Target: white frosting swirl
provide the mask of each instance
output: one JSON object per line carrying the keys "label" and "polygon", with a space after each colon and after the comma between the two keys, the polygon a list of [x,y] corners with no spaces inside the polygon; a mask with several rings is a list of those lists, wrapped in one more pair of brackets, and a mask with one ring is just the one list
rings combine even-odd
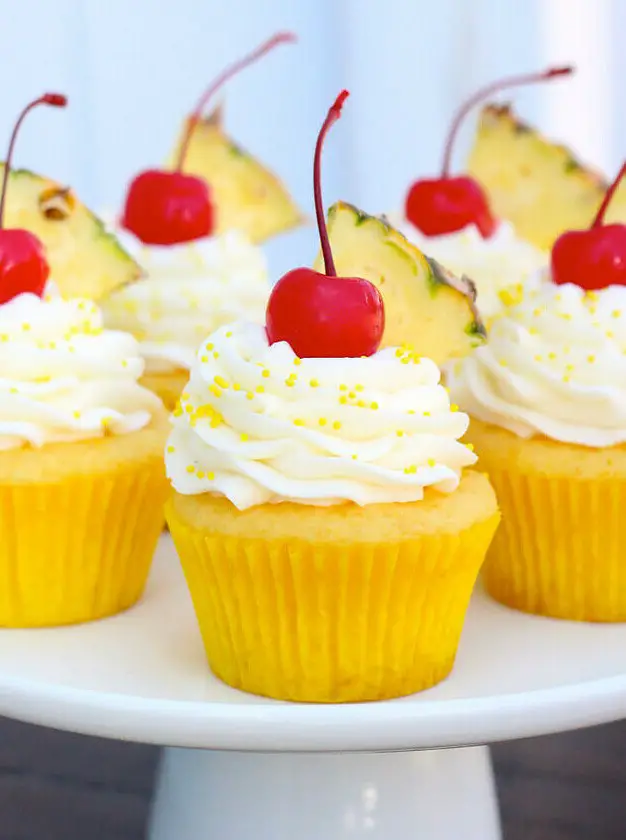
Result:
{"label": "white frosting swirl", "polygon": [[68,442],[133,432],[147,426],[154,412],[161,408],[160,400],[138,384],[144,365],[136,340],[128,334],[103,330],[101,313],[92,302],[78,299],[66,301],[53,294],[43,299],[31,294],[23,294],[0,306],[0,451],[29,445],[36,447],[55,442]]}
{"label": "white frosting swirl", "polygon": [[217,493],[226,496],[239,510],[263,503],[287,501],[321,506],[350,501],[361,505],[386,502],[408,502],[422,499],[425,486],[451,493],[458,485],[462,468],[475,462],[475,455],[458,440],[467,430],[468,417],[451,407],[436,364],[406,349],[385,349],[368,358],[297,358],[285,341],[269,346],[264,326],[238,323],[219,329],[200,350],[180,406],[175,415],[166,453],[167,472],[174,487],[181,494]]}
{"label": "white frosting swirl", "polygon": [[120,240],[142,265],[146,273],[146,278],[113,294],[104,305],[107,326],[133,333],[139,341],[148,372],[168,372],[179,368],[190,369],[196,350],[206,335],[221,325],[239,319],[263,321],[269,290],[266,260],[261,249],[251,244],[244,234],[234,230],[215,237],[175,246],[144,246],[127,233],[118,232]]}
{"label": "white frosting swirl", "polygon": [[626,287],[610,287],[598,292],[588,293],[572,284],[557,286],[538,275],[523,289],[515,289],[504,314],[491,325],[488,343],[463,360],[451,366],[447,380],[454,397],[471,416],[506,429],[525,439],[538,434],[559,441],[593,447],[608,447],[626,442]]}
{"label": "white frosting swirl", "polygon": [[433,257],[457,276],[467,275],[477,286],[477,305],[483,319],[487,324],[502,308],[500,292],[513,284],[526,282],[531,276],[546,265],[548,258],[546,254],[531,244],[517,237],[511,223],[500,222],[496,231],[489,239],[484,239],[473,224],[460,231],[436,237],[428,237],[423,234],[402,216],[393,214],[389,217],[391,223],[422,251],[429,256]]}

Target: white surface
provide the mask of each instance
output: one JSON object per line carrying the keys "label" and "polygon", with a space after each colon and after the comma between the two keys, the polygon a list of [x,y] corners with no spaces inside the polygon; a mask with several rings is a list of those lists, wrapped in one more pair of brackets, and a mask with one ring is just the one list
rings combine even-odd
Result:
{"label": "white surface", "polygon": [[488,748],[476,747],[459,750],[371,755],[264,755],[169,749],[163,755],[149,840],[206,840],[213,837],[228,840],[325,840],[358,840],[496,840],[500,838],[498,813]]}
{"label": "white surface", "polygon": [[466,745],[553,732],[617,719],[626,715],[626,625],[590,626],[529,617],[497,605],[479,592],[474,598],[454,672],[443,684],[420,695],[391,702],[342,706],[311,706],[274,702],[235,691],[215,679],[208,669],[187,590],[169,538],[163,537],[144,602],[123,615],[88,625],[52,630],[0,631],[0,714],[61,729],[172,746],[265,751],[396,750]]}

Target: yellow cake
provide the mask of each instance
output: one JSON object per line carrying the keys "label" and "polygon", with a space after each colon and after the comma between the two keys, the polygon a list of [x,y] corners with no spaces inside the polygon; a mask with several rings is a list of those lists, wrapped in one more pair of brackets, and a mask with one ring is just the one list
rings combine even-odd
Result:
{"label": "yellow cake", "polygon": [[163,505],[168,491],[162,460],[162,446],[168,430],[167,413],[153,393],[137,385],[143,366],[136,341],[129,335],[102,330],[100,313],[93,303],[83,300],[41,299],[31,294],[19,296],[0,306],[0,513],[0,627],[32,627],[68,624],[96,619],[118,612],[134,604],[143,592],[156,542],[163,526]]}
{"label": "yellow cake", "polygon": [[367,701],[406,695],[430,687],[445,677],[452,667],[471,592],[499,517],[495,496],[487,479],[477,471],[463,471],[476,460],[473,452],[459,440],[467,428],[467,418],[451,406],[435,364],[407,350],[385,349],[368,358],[298,358],[285,342],[269,345],[264,326],[238,323],[220,329],[204,343],[176,413],[166,452],[167,472],[176,492],[167,507],[167,517],[193,599],[210,666],[228,685],[278,699],[318,702]]}
{"label": "yellow cake", "polygon": [[512,297],[505,313],[492,327],[489,343],[448,370],[448,382],[454,399],[472,416],[472,440],[497,493],[504,519],[492,545],[483,571],[487,590],[503,604],[531,613],[560,618],[587,621],[626,621],[626,570],[622,554],[622,527],[626,498],[626,291],[620,286],[589,293],[570,283],[559,287],[539,276],[524,292]]}

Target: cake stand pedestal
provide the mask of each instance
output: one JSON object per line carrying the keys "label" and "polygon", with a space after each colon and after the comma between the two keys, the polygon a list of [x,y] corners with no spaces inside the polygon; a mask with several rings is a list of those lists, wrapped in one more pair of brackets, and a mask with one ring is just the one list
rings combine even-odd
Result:
{"label": "cake stand pedestal", "polygon": [[626,718],[626,626],[582,625],[524,616],[497,605],[478,590],[473,599],[454,672],[443,684],[419,695],[391,702],[332,706],[279,703],[237,692],[216,680],[207,669],[188,593],[168,537],[162,539],[144,601],[124,615],[80,627],[26,631],[0,631],[0,715],[79,733],[165,745],[149,835],[154,840],[499,840],[500,830],[487,743],[560,731]]}

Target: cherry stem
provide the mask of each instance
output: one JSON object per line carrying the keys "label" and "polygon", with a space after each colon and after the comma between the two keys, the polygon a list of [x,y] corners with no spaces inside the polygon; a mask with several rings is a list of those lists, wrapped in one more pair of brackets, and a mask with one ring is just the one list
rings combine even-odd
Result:
{"label": "cherry stem", "polygon": [[263,43],[250,53],[226,68],[211,84],[202,95],[188,121],[186,131],[180,149],[176,166],[176,171],[181,172],[187,154],[192,134],[202,117],[203,112],[208,102],[223,85],[241,71],[254,63],[277,46],[283,43],[292,43],[297,41],[297,36],[291,32],[279,32]]}
{"label": "cherry stem", "polygon": [[3,229],[4,213],[8,181],[16,139],[20,128],[25,118],[31,110],[43,104],[55,107],[64,107],[68,104],[66,96],[56,93],[46,93],[37,99],[30,102],[23,110],[16,121],[10,140],[7,154],[4,166],[2,185],[0,191],[0,229]]}
{"label": "cherry stem", "polygon": [[570,66],[550,68],[542,72],[507,77],[492,83],[480,89],[468,98],[461,106],[457,112],[449,131],[444,151],[442,170],[442,178],[448,178],[451,166],[451,159],[453,147],[461,124],[470,111],[485,98],[493,94],[509,88],[533,84],[572,74],[576,68]]}
{"label": "cherry stem", "polygon": [[626,161],[622,166],[617,176],[607,190],[595,217],[591,225],[591,229],[595,229],[602,226],[607,209],[622,179],[626,173]]}
{"label": "cherry stem", "polygon": [[316,219],[325,267],[325,275],[331,277],[336,277],[337,275],[329,239],[324,212],[321,188],[321,154],[326,135],[334,123],[340,118],[343,104],[349,95],[348,90],[342,90],[329,110],[318,135],[314,154],[313,183]]}

